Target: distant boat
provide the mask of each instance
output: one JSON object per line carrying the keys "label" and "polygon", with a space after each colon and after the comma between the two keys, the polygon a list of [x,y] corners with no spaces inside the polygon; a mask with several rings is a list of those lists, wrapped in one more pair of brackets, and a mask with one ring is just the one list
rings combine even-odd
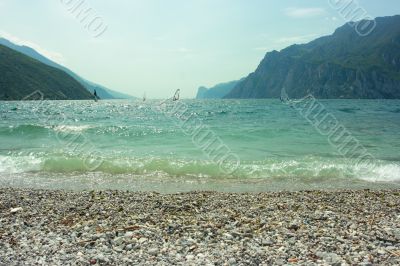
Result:
{"label": "distant boat", "polygon": [[144,92],[143,98],[143,102],[147,101],[146,100],[146,94]]}
{"label": "distant boat", "polygon": [[178,89],[175,93],[172,100],[174,101],[178,101],[180,98],[180,89]]}
{"label": "distant boat", "polygon": [[281,91],[281,95],[280,98],[281,102],[289,102],[290,100],[287,93],[285,88],[283,87]]}
{"label": "distant boat", "polygon": [[285,88],[283,87],[281,91],[280,101],[285,104],[287,104],[291,106],[292,108],[293,106],[293,104],[299,103],[303,101],[304,97],[303,99],[290,99],[287,93]]}
{"label": "distant boat", "polygon": [[99,97],[98,96],[96,91],[95,89],[93,94],[94,96],[94,101],[97,102],[98,102]]}

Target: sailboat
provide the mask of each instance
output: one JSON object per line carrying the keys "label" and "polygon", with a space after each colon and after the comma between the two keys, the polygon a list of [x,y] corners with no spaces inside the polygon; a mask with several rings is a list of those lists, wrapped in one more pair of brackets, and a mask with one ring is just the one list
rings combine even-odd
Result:
{"label": "sailboat", "polygon": [[280,98],[281,102],[289,102],[290,100],[285,88],[284,86],[281,91],[281,95]]}
{"label": "sailboat", "polygon": [[98,99],[100,98],[98,98],[96,90],[95,89],[93,94],[94,96],[94,101],[97,102],[98,102]]}
{"label": "sailboat", "polygon": [[143,102],[147,101],[146,100],[146,94],[144,92],[143,97]]}
{"label": "sailboat", "polygon": [[[281,94],[280,99],[282,103],[287,104],[293,107],[293,104],[299,103],[303,101],[301,100],[304,100],[304,98],[302,99],[290,99],[286,91],[285,87],[283,87],[281,91]],[[305,96],[308,97],[310,96]]]}
{"label": "sailboat", "polygon": [[180,89],[178,89],[175,93],[172,99],[174,101],[178,101],[180,98]]}

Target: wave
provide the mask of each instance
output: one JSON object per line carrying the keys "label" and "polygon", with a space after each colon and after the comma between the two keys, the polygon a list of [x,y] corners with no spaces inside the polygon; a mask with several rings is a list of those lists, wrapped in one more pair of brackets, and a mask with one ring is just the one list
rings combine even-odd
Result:
{"label": "wave", "polygon": [[161,129],[154,126],[141,127],[129,126],[114,126],[110,125],[104,126],[82,125],[42,125],[29,124],[25,125],[21,125],[4,127],[0,127],[0,135],[7,136],[12,136],[19,135],[39,137],[42,136],[47,136],[50,134],[70,133],[71,134],[94,134],[99,135],[122,136],[128,137],[133,136],[159,135],[162,134],[171,134],[176,132],[176,128],[167,128]]}
{"label": "wave", "polygon": [[[53,135],[53,140],[62,138],[68,136],[84,134],[90,133],[89,130],[96,128],[90,125],[48,125],[28,124],[25,125],[20,125],[5,127],[0,127],[0,136],[8,137],[17,138],[23,137],[24,138],[28,137],[34,139],[47,138],[50,142]],[[101,130],[105,131],[108,129],[103,129]]]}
{"label": "wave", "polygon": [[13,134],[36,134],[47,133],[50,127],[46,126],[28,124],[26,125],[21,125],[4,127],[0,128],[0,134],[4,135]]}
{"label": "wave", "polygon": [[0,133],[5,134],[30,134],[30,135],[47,133],[56,132],[82,132],[90,128],[91,128],[91,126],[85,125],[45,125],[29,124],[25,124],[27,125],[22,125],[12,126],[0,128]]}
{"label": "wave", "polygon": [[359,108],[341,108],[339,109],[338,110],[345,113],[355,113],[360,110],[362,109]]}
{"label": "wave", "polygon": [[67,173],[84,173],[97,172],[111,174],[126,174],[164,176],[184,178],[185,177],[225,179],[233,178],[246,179],[264,179],[275,180],[291,178],[301,179],[305,181],[315,182],[339,179],[362,180],[369,182],[400,182],[400,166],[399,162],[378,161],[374,163],[373,167],[352,164],[344,159],[305,157],[300,159],[290,160],[273,159],[261,161],[242,161],[236,171],[231,174],[227,174],[220,170],[220,166],[211,161],[195,160],[186,160],[174,158],[136,158],[132,157],[118,158],[93,158],[84,155],[76,156],[61,154],[46,155],[42,154],[23,156],[18,155],[0,156],[0,173],[23,173],[28,172]]}
{"label": "wave", "polygon": [[57,126],[52,127],[53,130],[57,132],[82,132],[94,127],[87,125],[59,125]]}

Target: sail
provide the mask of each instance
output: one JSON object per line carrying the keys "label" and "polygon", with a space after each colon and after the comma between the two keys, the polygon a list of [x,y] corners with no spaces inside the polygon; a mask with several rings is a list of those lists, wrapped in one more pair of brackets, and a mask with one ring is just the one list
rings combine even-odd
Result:
{"label": "sail", "polygon": [[178,89],[175,93],[173,97],[173,101],[175,101],[179,100],[180,96],[180,89]]}
{"label": "sail", "polygon": [[285,88],[283,87],[281,91],[281,94],[280,99],[282,102],[286,102],[290,100]]}
{"label": "sail", "polygon": [[94,98],[94,101],[97,102],[99,98],[97,94],[97,92],[95,89],[93,94]]}

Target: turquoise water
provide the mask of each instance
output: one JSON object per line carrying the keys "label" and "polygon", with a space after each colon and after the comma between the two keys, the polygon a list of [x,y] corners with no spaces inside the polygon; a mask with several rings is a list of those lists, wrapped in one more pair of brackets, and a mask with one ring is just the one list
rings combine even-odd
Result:
{"label": "turquoise water", "polygon": [[[349,158],[341,156],[337,149],[329,143],[327,136],[319,134],[315,127],[295,109],[276,100],[212,100],[208,101],[182,100],[178,109],[170,100],[166,105],[160,105],[160,101],[101,101],[97,103],[90,101],[0,102],[0,179],[3,186],[35,186],[79,189],[101,188],[172,191],[205,189],[258,191],[287,189],[292,190],[318,188],[379,187],[397,187],[400,181],[400,100],[321,100],[324,106],[362,145],[374,158],[368,167],[362,167]],[[224,148],[217,158],[203,147],[207,142],[217,139]],[[202,128],[210,134],[206,137],[194,134],[195,128]],[[180,110],[190,119],[190,124],[183,125]]]}

